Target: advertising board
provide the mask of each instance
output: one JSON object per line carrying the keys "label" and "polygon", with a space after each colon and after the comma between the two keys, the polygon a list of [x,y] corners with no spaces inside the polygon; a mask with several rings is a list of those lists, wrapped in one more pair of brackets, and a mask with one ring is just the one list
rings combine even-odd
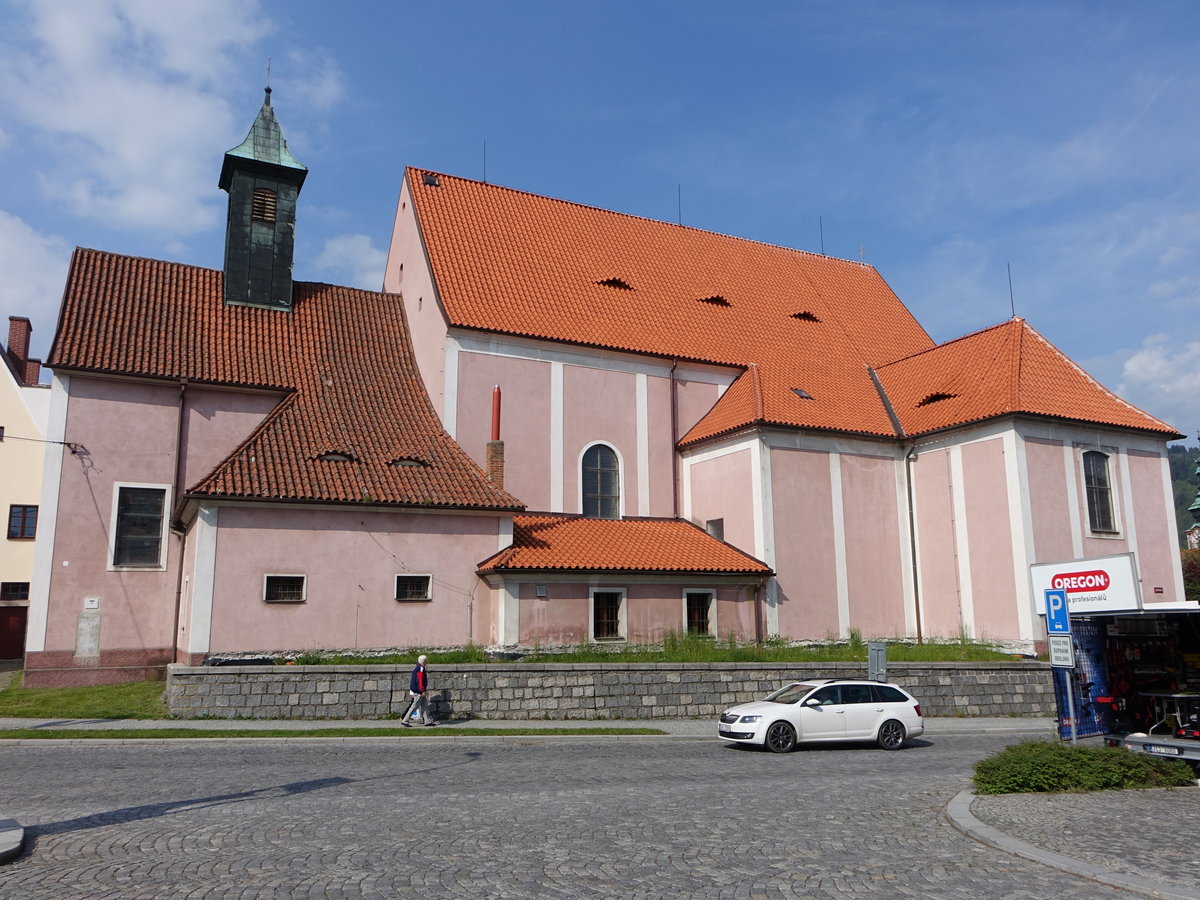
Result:
{"label": "advertising board", "polygon": [[1045,591],[1065,591],[1069,613],[1075,615],[1138,611],[1142,606],[1139,581],[1132,552],[1118,555],[1049,563],[1038,563],[1030,566],[1031,585],[1039,613],[1045,615]]}

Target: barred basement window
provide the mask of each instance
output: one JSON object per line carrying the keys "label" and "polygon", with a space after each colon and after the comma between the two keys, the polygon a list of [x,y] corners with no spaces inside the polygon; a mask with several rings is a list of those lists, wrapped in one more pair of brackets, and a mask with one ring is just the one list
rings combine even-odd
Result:
{"label": "barred basement window", "polygon": [[277,194],[273,191],[263,188],[256,188],[253,193],[251,215],[253,219],[268,222],[275,222],[277,217]]}
{"label": "barred basement window", "polygon": [[690,591],[685,593],[685,623],[688,634],[702,636],[713,636],[715,632],[712,611],[714,596],[712,591]]}
{"label": "barred basement window", "polygon": [[264,600],[268,603],[301,603],[306,602],[306,575],[266,575],[265,579]]}
{"label": "barred basement window", "polygon": [[592,595],[592,636],[595,641],[622,640],[625,636],[625,613],[624,606],[625,594],[623,590],[593,590]]}
{"label": "barred basement window", "polygon": [[396,601],[427,601],[431,599],[430,593],[431,575],[396,575],[395,597]]}

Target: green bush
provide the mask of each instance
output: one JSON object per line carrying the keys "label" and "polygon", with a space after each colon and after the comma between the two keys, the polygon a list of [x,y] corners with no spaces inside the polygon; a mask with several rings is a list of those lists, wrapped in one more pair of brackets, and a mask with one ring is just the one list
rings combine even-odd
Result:
{"label": "green bush", "polygon": [[1195,784],[1195,777],[1189,765],[1181,760],[1170,760],[1105,746],[1082,746],[1035,740],[1012,745],[993,757],[978,762],[975,767],[975,791],[979,794],[995,794],[1033,792],[1068,792],[1181,786]]}

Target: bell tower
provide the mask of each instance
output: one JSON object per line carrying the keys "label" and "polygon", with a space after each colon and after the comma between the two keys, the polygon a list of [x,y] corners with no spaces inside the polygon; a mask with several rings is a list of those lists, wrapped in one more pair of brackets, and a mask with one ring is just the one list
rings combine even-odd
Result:
{"label": "bell tower", "polygon": [[224,273],[224,299],[226,304],[290,310],[292,303],[292,272],[297,198],[308,170],[290,153],[270,103],[271,88],[267,86],[263,104],[249,133],[243,143],[225,154],[218,186],[229,194]]}

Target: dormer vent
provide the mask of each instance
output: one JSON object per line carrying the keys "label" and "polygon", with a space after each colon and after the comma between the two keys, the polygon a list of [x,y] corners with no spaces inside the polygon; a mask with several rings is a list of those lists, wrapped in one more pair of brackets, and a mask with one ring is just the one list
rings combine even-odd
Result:
{"label": "dormer vent", "polygon": [[813,313],[809,311],[802,311],[791,314],[790,317],[801,321],[819,323],[821,320]]}
{"label": "dormer vent", "polygon": [[805,390],[801,388],[793,388],[792,391],[801,399],[807,400],[811,400],[815,399],[812,395]]}
{"label": "dormer vent", "polygon": [[400,467],[425,467],[429,465],[428,461],[414,457],[400,457],[389,461],[388,465]]}
{"label": "dormer vent", "polygon": [[729,307],[731,304],[727,299],[720,295],[713,295],[708,297],[699,298],[699,302],[700,302],[712,305]]}
{"label": "dormer vent", "polygon": [[934,403],[954,398],[959,395],[943,392],[936,392],[928,395],[917,404],[918,408]]}
{"label": "dormer vent", "polygon": [[440,187],[439,179],[437,174],[430,172],[422,172],[422,183],[427,186]]}
{"label": "dormer vent", "polygon": [[335,451],[326,451],[316,456],[314,459],[327,462],[353,462],[357,461],[353,455],[347,452]]}
{"label": "dormer vent", "polygon": [[617,277],[612,277],[594,283],[598,285],[624,290],[633,290],[632,286],[622,279]]}

